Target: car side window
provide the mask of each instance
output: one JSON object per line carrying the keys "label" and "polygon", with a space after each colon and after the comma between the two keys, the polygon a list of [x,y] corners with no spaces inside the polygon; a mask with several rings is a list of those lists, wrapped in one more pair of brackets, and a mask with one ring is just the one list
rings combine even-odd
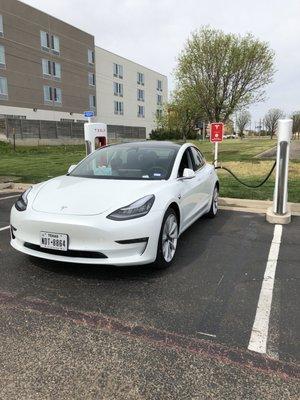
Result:
{"label": "car side window", "polygon": [[194,171],[196,171],[203,167],[203,166],[205,163],[205,162],[204,158],[199,150],[194,147],[191,147],[192,157],[193,155],[194,167]]}
{"label": "car side window", "polygon": [[178,177],[182,177],[185,168],[193,169],[193,165],[190,152],[189,149],[186,149],[182,157],[180,165],[178,171]]}

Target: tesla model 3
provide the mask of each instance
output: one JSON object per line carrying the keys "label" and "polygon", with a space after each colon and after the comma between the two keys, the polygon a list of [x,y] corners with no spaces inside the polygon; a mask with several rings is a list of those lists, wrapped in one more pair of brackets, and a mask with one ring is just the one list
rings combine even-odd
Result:
{"label": "tesla model 3", "polygon": [[71,166],[67,174],[33,186],[20,196],[11,211],[11,245],[17,250],[32,256],[64,262],[123,266],[128,265],[139,265],[152,263],[159,268],[166,267],[173,261],[180,235],[202,215],[215,216],[218,210],[219,181],[214,167],[206,162],[201,152],[191,144],[181,145],[169,142],[145,141],[112,145],[101,148],[88,156],[75,166]]}

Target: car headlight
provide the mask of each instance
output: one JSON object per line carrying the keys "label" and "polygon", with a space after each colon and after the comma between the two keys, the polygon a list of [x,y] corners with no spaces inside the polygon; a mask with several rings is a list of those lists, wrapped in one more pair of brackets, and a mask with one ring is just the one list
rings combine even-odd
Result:
{"label": "car headlight", "polygon": [[119,221],[128,220],[137,218],[145,216],[150,210],[151,209],[155,199],[155,195],[149,195],[142,198],[127,206],[121,208],[108,215],[107,218],[112,220]]}
{"label": "car headlight", "polygon": [[16,209],[19,211],[25,211],[27,207],[28,203],[28,195],[29,193],[32,189],[32,187],[30,187],[20,196],[15,204]]}

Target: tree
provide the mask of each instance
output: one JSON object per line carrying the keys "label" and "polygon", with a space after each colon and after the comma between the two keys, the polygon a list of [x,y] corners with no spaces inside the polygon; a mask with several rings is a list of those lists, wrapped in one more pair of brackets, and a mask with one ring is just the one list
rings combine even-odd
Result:
{"label": "tree", "polygon": [[278,120],[284,117],[284,113],[282,110],[278,109],[270,109],[266,114],[264,118],[264,122],[265,128],[270,135],[272,140],[276,131],[278,123]]}
{"label": "tree", "polygon": [[244,136],[244,131],[246,127],[251,121],[251,115],[248,111],[244,110],[242,111],[240,111],[236,116],[236,125],[237,131],[240,137],[243,138]]}
{"label": "tree", "polygon": [[298,112],[294,112],[291,117],[293,120],[293,134],[296,139],[296,135],[297,135],[299,140],[300,128],[300,111],[296,111]]}
{"label": "tree", "polygon": [[274,72],[274,52],[270,49],[268,44],[257,39],[253,35],[249,34],[242,36],[234,34],[226,34],[221,31],[206,26],[199,30],[192,33],[178,59],[178,64],[175,73],[178,88],[189,94],[190,98],[195,99],[198,110],[211,122],[226,122],[235,111],[242,109],[255,102],[265,100],[265,86],[271,82]]}
{"label": "tree", "polygon": [[196,126],[197,122],[203,120],[200,110],[197,109],[195,101],[192,101],[188,94],[182,90],[180,91],[178,90],[173,93],[171,101],[166,105],[161,115],[157,115],[157,124],[158,130],[164,131],[169,133],[173,132],[175,135],[179,134],[179,137],[182,139],[194,138],[196,134]]}

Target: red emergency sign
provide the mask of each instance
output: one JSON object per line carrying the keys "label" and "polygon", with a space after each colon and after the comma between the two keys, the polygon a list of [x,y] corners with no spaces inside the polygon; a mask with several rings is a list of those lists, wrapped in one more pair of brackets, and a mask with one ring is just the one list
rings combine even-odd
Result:
{"label": "red emergency sign", "polygon": [[211,123],[210,126],[210,140],[212,143],[221,142],[223,141],[224,129],[224,124],[222,123]]}

